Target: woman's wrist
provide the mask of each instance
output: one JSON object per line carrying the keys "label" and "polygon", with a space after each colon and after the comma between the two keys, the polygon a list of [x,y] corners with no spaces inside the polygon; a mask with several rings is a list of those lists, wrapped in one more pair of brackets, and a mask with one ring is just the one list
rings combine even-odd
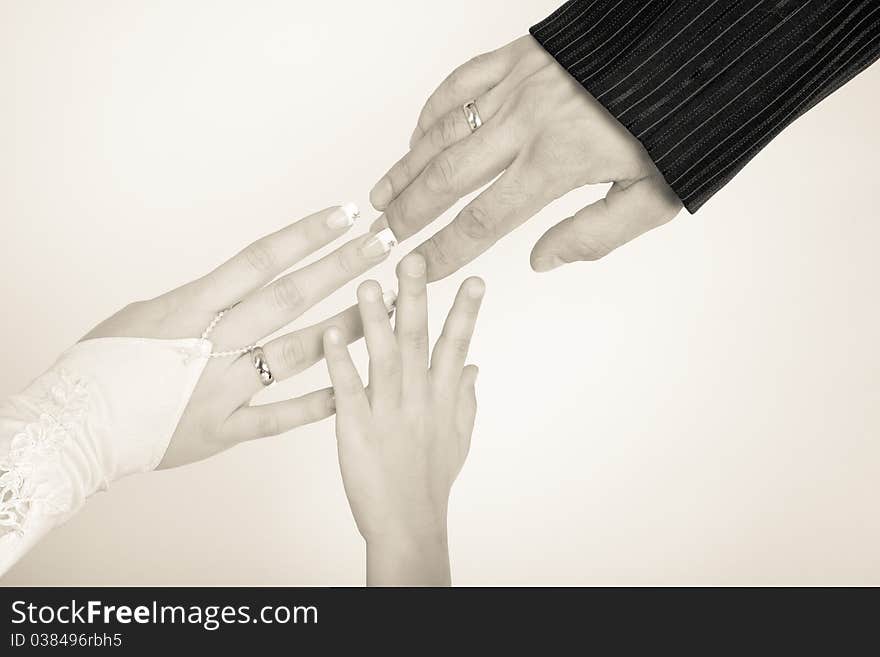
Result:
{"label": "woman's wrist", "polygon": [[445,528],[441,531],[417,534],[399,534],[366,539],[367,565],[367,586],[447,586],[451,584],[447,534]]}

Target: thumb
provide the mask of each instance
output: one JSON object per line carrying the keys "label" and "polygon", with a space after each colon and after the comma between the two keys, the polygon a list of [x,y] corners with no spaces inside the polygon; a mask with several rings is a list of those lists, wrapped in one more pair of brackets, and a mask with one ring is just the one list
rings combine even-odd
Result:
{"label": "thumb", "polygon": [[644,233],[667,222],[677,215],[683,204],[660,175],[643,178],[626,186],[621,183],[614,183],[605,198],[590,205],[551,228],[538,240],[531,253],[531,266],[537,272],[549,271],[567,263],[586,260],[596,260]]}

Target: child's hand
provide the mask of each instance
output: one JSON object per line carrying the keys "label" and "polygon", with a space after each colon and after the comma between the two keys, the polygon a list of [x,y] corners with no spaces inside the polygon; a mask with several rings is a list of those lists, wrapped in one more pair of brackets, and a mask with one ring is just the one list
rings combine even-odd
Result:
{"label": "child's hand", "polygon": [[474,386],[478,368],[464,365],[485,285],[480,278],[468,278],[461,286],[429,362],[425,260],[414,253],[403,260],[398,267],[399,287],[396,325],[393,331],[378,282],[364,282],[358,289],[359,307],[370,357],[369,389],[365,390],[338,329],[329,329],[324,335],[325,355],[335,392],[339,459],[346,492],[356,523],[367,544],[368,584],[449,584],[449,569],[446,538],[447,505],[450,489],[468,453],[476,409]]}

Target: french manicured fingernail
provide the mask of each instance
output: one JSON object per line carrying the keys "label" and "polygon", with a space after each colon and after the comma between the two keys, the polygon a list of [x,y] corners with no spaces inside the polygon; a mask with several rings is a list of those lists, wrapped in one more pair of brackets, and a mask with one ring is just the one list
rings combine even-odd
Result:
{"label": "french manicured fingernail", "polygon": [[361,215],[359,209],[356,204],[349,202],[335,209],[327,218],[326,222],[328,227],[334,230],[349,228],[354,224],[356,219]]}
{"label": "french manicured fingernail", "polygon": [[479,299],[483,297],[485,293],[485,283],[480,279],[475,279],[470,282],[468,286],[467,293],[472,299]]}
{"label": "french manicured fingernail", "polygon": [[386,255],[397,243],[393,233],[390,228],[386,228],[372,235],[362,245],[360,251],[361,255],[366,258],[375,258]]}
{"label": "french manicured fingernail", "polygon": [[396,305],[397,296],[397,292],[394,290],[387,290],[383,292],[383,302],[390,317],[394,313]]}
{"label": "french manicured fingernail", "polygon": [[552,270],[566,263],[563,260],[557,256],[546,256],[542,257],[536,258],[534,262],[534,269],[538,272],[544,272]]}
{"label": "french manicured fingernail", "polygon": [[387,219],[384,214],[383,214],[371,224],[370,229],[371,232],[377,232],[385,228],[389,228],[389,225]]}
{"label": "french manicured fingernail", "polygon": [[342,334],[340,330],[336,327],[330,327],[325,333],[325,339],[331,344],[337,345],[342,343]]}
{"label": "french manicured fingernail", "polygon": [[392,185],[389,179],[385,177],[374,186],[370,193],[370,200],[374,208],[381,211],[386,207],[391,200],[393,195]]}

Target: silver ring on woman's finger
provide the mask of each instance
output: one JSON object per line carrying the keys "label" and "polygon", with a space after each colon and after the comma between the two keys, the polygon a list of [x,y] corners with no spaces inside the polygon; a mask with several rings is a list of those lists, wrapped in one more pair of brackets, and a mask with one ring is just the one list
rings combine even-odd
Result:
{"label": "silver ring on woman's finger", "polygon": [[269,386],[273,384],[275,380],[265,356],[263,349],[259,347],[255,347],[251,351],[250,355],[254,366],[257,372],[263,386]]}
{"label": "silver ring on woman's finger", "polygon": [[471,100],[463,105],[462,108],[466,119],[471,131],[474,132],[481,127],[483,123],[476,105],[475,100]]}

